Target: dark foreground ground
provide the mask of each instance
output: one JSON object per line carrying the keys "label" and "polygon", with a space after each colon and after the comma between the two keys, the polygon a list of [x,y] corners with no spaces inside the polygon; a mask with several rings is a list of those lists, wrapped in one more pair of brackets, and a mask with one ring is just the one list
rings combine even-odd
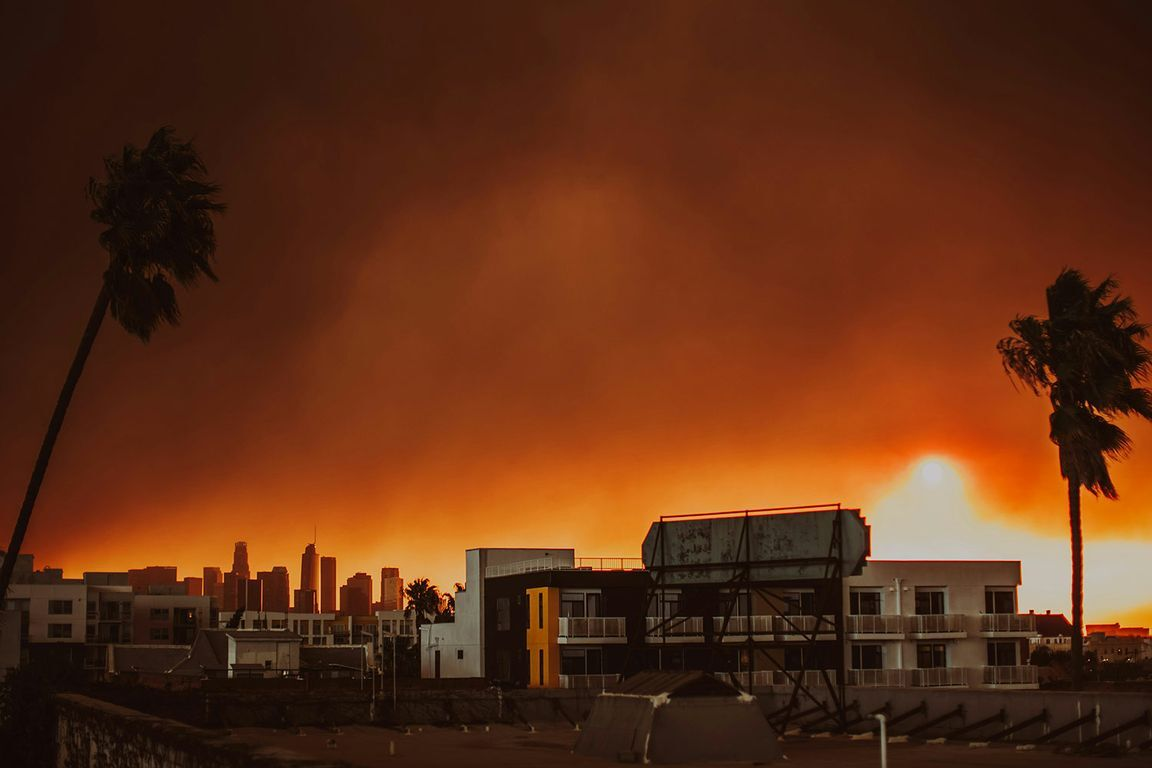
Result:
{"label": "dark foreground ground", "polygon": [[[285,750],[312,758],[342,761],[357,766],[417,766],[424,768],[562,766],[609,766],[613,762],[577,756],[571,753],[577,734],[569,728],[544,727],[535,732],[500,724],[485,732],[482,727],[465,732],[447,728],[425,727],[407,736],[398,731],[367,726],[347,726],[339,733],[305,727],[299,734],[281,730],[255,728],[237,729],[232,738],[273,750]],[[978,749],[961,744],[898,743],[889,745],[889,765],[894,768],[902,766],[1008,768],[1092,768],[1096,766],[1152,765],[1152,753],[1132,754],[1119,757],[1064,755],[1049,748],[1033,751],[1018,751],[1010,745]],[[784,740],[785,759],[777,764],[794,768],[872,768],[879,765],[879,743],[838,738]],[[732,767],[733,763],[695,764],[697,768],[708,765]],[[395,756],[389,756],[390,744],[394,746]]]}

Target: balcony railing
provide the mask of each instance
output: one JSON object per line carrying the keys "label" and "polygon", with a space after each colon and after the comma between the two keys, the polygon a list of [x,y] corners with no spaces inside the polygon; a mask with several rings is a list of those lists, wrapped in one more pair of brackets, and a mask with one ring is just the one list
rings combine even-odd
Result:
{"label": "balcony railing", "polygon": [[626,638],[626,619],[622,617],[559,617],[558,637],[567,638]]}
{"label": "balcony railing", "polygon": [[603,690],[615,684],[619,679],[619,674],[585,674],[583,675],[559,675],[559,687],[569,689],[588,689]]}
{"label": "balcony railing", "polygon": [[485,570],[485,578],[490,578],[531,572],[551,570],[570,570],[573,566],[567,563],[563,563],[558,558],[544,557],[508,563],[487,566]]}
{"label": "balcony railing", "polygon": [[739,635],[746,636],[750,634],[757,635],[773,635],[773,616],[767,615],[759,615],[757,616],[730,616],[727,620],[727,624],[725,628],[725,617],[721,616],[713,617],[713,631],[718,634],[723,631],[726,636],[732,636]]}
{"label": "balcony railing", "polygon": [[988,685],[1037,685],[1037,667],[1029,665],[1021,666],[983,666],[983,684]]}
{"label": "balcony railing", "polygon": [[902,617],[898,615],[847,615],[846,620],[846,631],[850,634],[889,635],[901,635],[904,631]]}
{"label": "balcony railing", "polygon": [[772,684],[772,672],[768,670],[759,670],[751,672],[746,671],[740,672],[714,672],[713,676],[725,682],[736,685],[745,691],[751,688],[765,688]]}
{"label": "balcony railing", "polygon": [[847,671],[848,677],[847,685],[866,687],[902,687],[907,686],[908,670],[900,669],[851,669]]}
{"label": "balcony railing", "polygon": [[807,615],[775,616],[776,633],[782,635],[793,635],[810,634],[814,632],[821,633],[831,633],[835,631],[834,617],[830,615],[821,616]]}
{"label": "balcony railing", "polygon": [[701,637],[703,633],[703,617],[678,617],[672,618],[646,617],[646,631],[653,637]]}
{"label": "balcony railing", "polygon": [[937,668],[911,669],[911,685],[917,687],[967,686],[967,669],[959,667],[941,667]]}
{"label": "balcony railing", "polygon": [[956,634],[965,632],[965,616],[960,614],[928,614],[910,616],[910,632],[917,634]]}
{"label": "balcony railing", "polygon": [[793,687],[797,678],[805,688],[817,688],[826,684],[825,677],[835,686],[837,679],[837,674],[835,670],[809,670],[797,671],[771,670],[771,684],[775,687]]}
{"label": "balcony railing", "polygon": [[608,570],[612,571],[621,570],[643,570],[645,566],[641,558],[631,557],[580,557],[576,559],[575,568],[583,570]]}
{"label": "balcony railing", "polygon": [[983,614],[981,618],[981,633],[1035,633],[1035,614]]}

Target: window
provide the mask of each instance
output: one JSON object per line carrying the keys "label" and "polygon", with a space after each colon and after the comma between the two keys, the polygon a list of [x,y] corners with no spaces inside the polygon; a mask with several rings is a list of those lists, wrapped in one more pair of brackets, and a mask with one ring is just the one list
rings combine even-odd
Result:
{"label": "window", "polygon": [[269,671],[272,667],[272,661],[270,660],[264,660],[264,668]]}
{"label": "window", "polygon": [[154,641],[169,641],[169,629],[166,627],[153,627],[150,631],[150,639]]}
{"label": "window", "polygon": [[462,649],[458,649],[457,652],[457,659],[459,660],[463,660],[464,658],[464,650]]}
{"label": "window", "polygon": [[47,627],[47,637],[54,639],[68,639],[72,638],[72,624],[49,623]]}
{"label": "window", "polygon": [[940,589],[923,589],[917,588],[915,596],[915,611],[916,615],[937,615],[945,613],[944,591]]}
{"label": "window", "polygon": [[883,650],[881,644],[854,644],[852,647],[852,669],[883,669]]}
{"label": "window", "polygon": [[544,678],[544,650],[540,649],[538,652],[538,683],[541,688],[545,685]]}
{"label": "window", "polygon": [[73,606],[71,600],[48,600],[48,613],[51,615],[71,615],[73,612]]}
{"label": "window", "polygon": [[786,647],[784,650],[784,669],[788,671],[795,671],[808,669],[808,648],[802,647]]}
{"label": "window", "polygon": [[853,589],[850,594],[850,614],[857,615],[881,615],[881,593],[876,590],[857,590]]}
{"label": "window", "polygon": [[580,649],[562,648],[560,654],[560,674],[567,675],[577,675],[600,674],[603,668],[603,658],[601,650],[597,648]]}
{"label": "window", "polygon": [[537,596],[538,598],[537,602],[538,614],[538,626],[540,629],[544,629],[544,617],[543,594],[541,591]]}
{"label": "window", "polygon": [[501,597],[496,599],[496,631],[507,631],[511,630],[511,602],[509,598],[505,597]]}
{"label": "window", "polygon": [[987,642],[987,662],[989,666],[1014,666],[1018,664],[1017,647],[1016,643],[1010,642],[998,641],[998,642]]}
{"label": "window", "polygon": [[169,609],[165,608],[152,608],[150,611],[150,619],[154,621],[166,621],[169,617]]}
{"label": "window", "polygon": [[987,588],[985,592],[985,613],[990,614],[1015,614],[1015,590],[1008,588]]}
{"label": "window", "polygon": [[945,644],[941,643],[921,643],[917,645],[917,667],[922,669],[927,668],[939,668],[947,666],[947,657]]}
{"label": "window", "polygon": [[560,598],[560,616],[568,618],[596,617],[601,616],[601,594],[594,592],[562,592]]}
{"label": "window", "polygon": [[800,615],[811,616],[816,614],[815,601],[815,593],[812,591],[805,591],[801,592],[793,592],[785,593],[784,597],[786,602],[784,614],[790,616],[795,616]]}

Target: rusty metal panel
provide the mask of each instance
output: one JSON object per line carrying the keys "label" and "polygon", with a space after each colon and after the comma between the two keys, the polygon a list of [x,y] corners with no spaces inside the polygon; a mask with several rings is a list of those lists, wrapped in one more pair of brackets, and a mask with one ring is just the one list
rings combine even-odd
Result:
{"label": "rusty metal panel", "polygon": [[[858,575],[870,550],[870,530],[859,510],[832,509],[770,514],[745,514],[713,517],[666,519],[652,524],[643,543],[642,553],[645,566],[651,569],[664,569],[664,583],[719,583],[735,578],[748,568],[748,579],[755,582],[794,581],[829,578],[838,564],[842,576]],[[835,538],[838,520],[839,542]]]}

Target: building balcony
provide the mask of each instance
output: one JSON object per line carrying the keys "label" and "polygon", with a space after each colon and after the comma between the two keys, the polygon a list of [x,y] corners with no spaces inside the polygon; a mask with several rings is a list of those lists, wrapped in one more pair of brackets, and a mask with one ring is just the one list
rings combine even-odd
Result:
{"label": "building balcony", "polygon": [[912,687],[935,687],[968,686],[967,669],[960,667],[941,667],[937,668],[924,668],[908,670],[911,674],[910,683]]}
{"label": "building balcony", "polygon": [[903,617],[898,615],[848,615],[845,617],[846,623],[846,631],[850,639],[898,639],[903,638],[905,633]]}
{"label": "building balcony", "polygon": [[574,689],[603,690],[617,683],[619,679],[619,674],[599,674],[565,675],[561,674],[559,678],[559,688]]}
{"label": "building balcony", "polygon": [[559,617],[558,642],[562,643],[585,642],[614,643],[622,643],[626,641],[626,617]]}
{"label": "building balcony", "polygon": [[764,689],[772,685],[772,672],[768,670],[750,671],[737,672],[714,672],[713,676],[727,683],[735,685],[743,690]]}
{"label": "building balcony", "polygon": [[703,617],[677,617],[671,618],[645,617],[646,631],[649,641],[700,641],[703,636]]}
{"label": "building balcony", "polygon": [[962,638],[967,637],[965,622],[966,616],[959,614],[927,614],[909,616],[909,631],[915,639],[930,638]]}
{"label": "building balcony", "polygon": [[847,682],[848,686],[871,687],[907,687],[910,670],[898,669],[849,669],[847,673]]}
{"label": "building balcony", "polygon": [[1036,634],[1034,614],[984,614],[980,616],[981,622],[980,632],[983,637],[1002,636],[1012,636],[1029,637]]}
{"label": "building balcony", "polygon": [[727,617],[727,622],[725,626],[725,617],[721,616],[713,617],[713,631],[717,636],[723,631],[725,641],[740,641],[746,639],[750,634],[754,636],[762,636],[769,639],[774,635],[774,615],[738,616]]}
{"label": "building balcony", "polygon": [[984,686],[1033,688],[1038,687],[1037,667],[1029,665],[1016,665],[1014,666],[983,666],[982,671],[982,682]]}
{"label": "building balcony", "polygon": [[775,617],[776,634],[782,639],[787,639],[791,638],[800,639],[813,634],[822,635],[830,635],[835,634],[835,618],[830,615],[819,616],[811,615],[789,615]]}
{"label": "building balcony", "polygon": [[837,684],[837,675],[836,670],[809,670],[797,671],[773,670],[770,672],[771,678],[771,686],[775,688],[790,689],[794,687],[798,681],[806,688],[815,689],[825,686],[830,682],[833,686]]}

